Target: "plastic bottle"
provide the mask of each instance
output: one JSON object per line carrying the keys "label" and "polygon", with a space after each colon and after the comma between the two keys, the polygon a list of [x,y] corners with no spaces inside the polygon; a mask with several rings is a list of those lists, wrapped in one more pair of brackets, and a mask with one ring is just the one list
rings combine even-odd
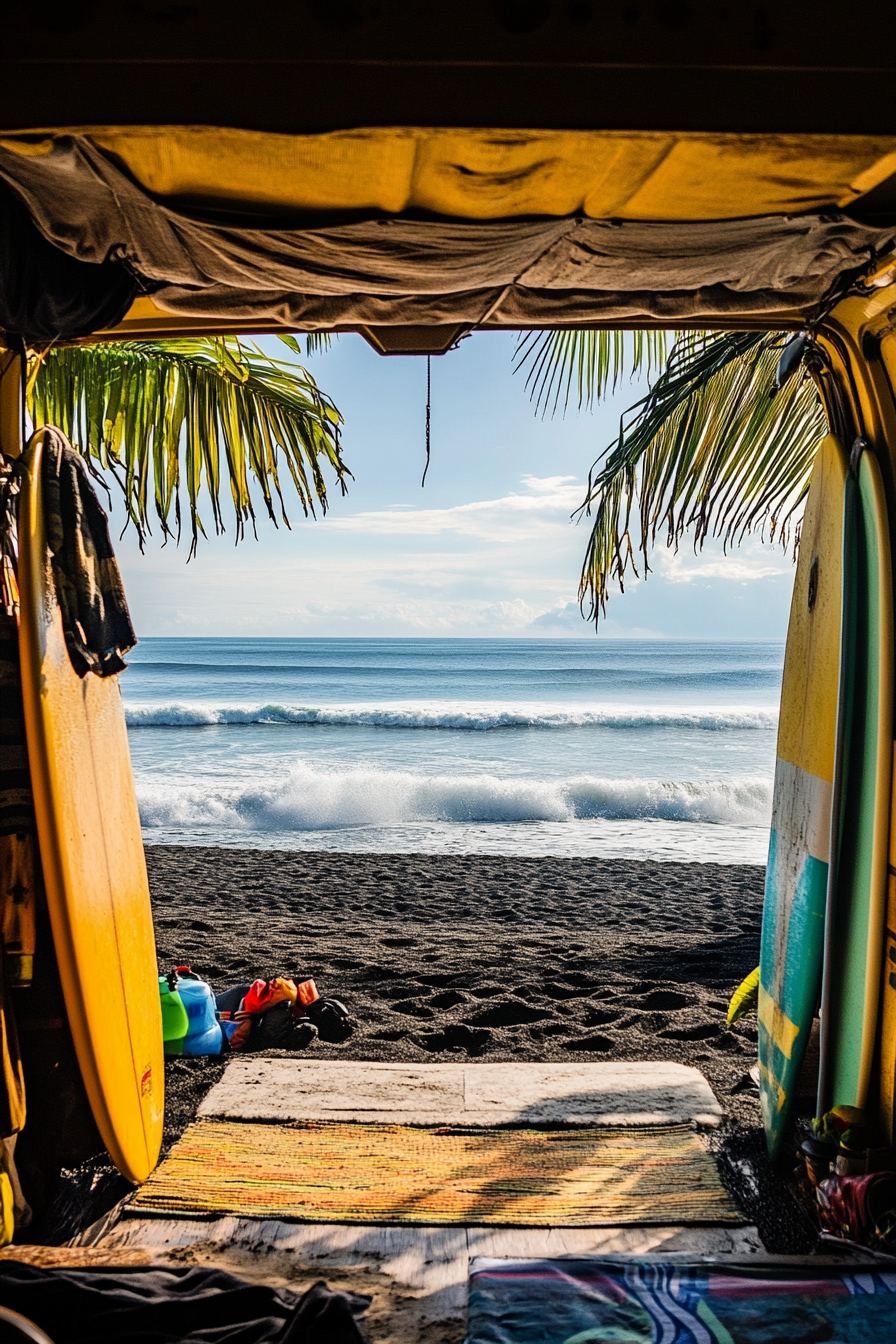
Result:
{"label": "plastic bottle", "polygon": [[181,999],[189,1021],[188,1031],[183,1041],[182,1054],[186,1056],[209,1055],[219,1054],[223,1046],[223,1034],[221,1026],[217,1019],[214,994],[209,984],[192,973],[188,967],[177,967],[176,989]]}
{"label": "plastic bottle", "polygon": [[190,1024],[187,1012],[179,992],[171,988],[168,976],[159,976],[162,1018],[164,1050],[167,1055],[183,1055],[183,1042],[189,1031]]}

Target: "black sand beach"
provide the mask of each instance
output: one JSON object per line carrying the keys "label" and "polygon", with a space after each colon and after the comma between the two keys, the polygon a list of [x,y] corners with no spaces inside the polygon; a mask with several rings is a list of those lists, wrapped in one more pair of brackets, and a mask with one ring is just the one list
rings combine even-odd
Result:
{"label": "black sand beach", "polygon": [[[219,991],[254,978],[285,974],[314,979],[321,993],[343,1000],[358,1025],[344,1044],[312,1043],[310,1057],[394,1061],[524,1061],[671,1060],[696,1066],[705,1074],[728,1115],[712,1139],[722,1179],[770,1252],[804,1254],[814,1249],[817,1229],[789,1185],[791,1161],[773,1171],[766,1156],[756,1088],[748,1075],[757,1053],[755,1016],[726,1031],[725,1018],[730,992],[758,962],[763,884],[761,867],[576,859],[321,853],[154,846],[146,849],[161,970],[188,963]],[[57,1200],[33,1238],[56,1244],[90,1225],[130,1189],[103,1153],[64,1175]],[[226,1057],[167,1060],[164,1153],[191,1122],[201,1099],[223,1073]]]}
{"label": "black sand beach", "polygon": [[486,856],[350,855],[162,847],[147,849],[161,969],[186,961],[219,991],[241,981],[281,973],[314,978],[321,993],[343,999],[359,1024],[350,1040],[341,1045],[313,1044],[315,1056],[416,1062],[462,1055],[492,1060],[669,1059],[699,1066],[733,1117],[748,1126],[758,1122],[758,1103],[747,1073],[755,1058],[755,1018],[725,1031],[725,1015],[730,992],[758,962],[763,877],[761,868],[564,859],[512,859]]}
{"label": "black sand beach", "polygon": [[[760,867],[551,858],[310,853],[154,846],[147,849],[161,969],[187,962],[219,991],[241,981],[283,973],[314,978],[321,993],[343,999],[358,1022],[353,1036],[341,1046],[315,1042],[313,1057],[403,1061],[472,1059],[545,1061],[669,1059],[696,1066],[705,1073],[730,1118],[718,1140],[723,1177],[772,1250],[798,1252],[809,1250],[815,1235],[765,1159],[756,1089],[748,1076],[756,1051],[755,1017],[725,1030],[727,998],[758,961],[764,872]],[[169,1061],[166,1147],[181,1133],[208,1087],[221,1075],[221,1060]]]}

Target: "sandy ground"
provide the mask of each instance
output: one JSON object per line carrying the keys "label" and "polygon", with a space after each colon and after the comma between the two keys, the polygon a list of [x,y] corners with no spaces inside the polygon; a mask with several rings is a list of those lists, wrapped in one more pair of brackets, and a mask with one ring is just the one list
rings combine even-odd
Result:
{"label": "sandy ground", "polygon": [[[315,979],[321,993],[342,999],[357,1022],[353,1036],[340,1046],[316,1041],[309,1049],[315,1058],[411,1061],[464,1059],[537,1061],[672,1060],[696,1066],[705,1074],[730,1118],[714,1141],[724,1182],[772,1252],[807,1253],[816,1239],[811,1224],[765,1156],[756,1090],[748,1074],[757,1050],[755,1017],[726,1031],[727,998],[758,961],[763,883],[761,867],[540,858],[312,853],[155,846],[147,848],[161,970],[188,963],[219,992],[243,981],[280,974]],[[199,1101],[224,1070],[221,1058],[169,1060],[166,1069],[166,1151],[193,1117]],[[111,1177],[101,1203],[112,1203],[119,1179]]]}
{"label": "sandy ground", "polygon": [[486,856],[342,855],[153,847],[147,849],[161,968],[187,962],[219,991],[237,982],[282,973],[315,980],[321,993],[343,999],[358,1023],[354,1034],[344,1045],[313,1044],[314,1057],[415,1061],[463,1058],[545,1061],[667,1059],[699,1066],[732,1116],[744,1126],[758,1124],[758,1103],[747,1073],[755,1058],[755,1018],[728,1032],[724,1025],[729,993],[758,962],[763,877],[760,868],[561,859],[509,859]]}
{"label": "sandy ground", "polygon": [[[552,1061],[669,1059],[701,1068],[729,1115],[715,1142],[723,1179],[772,1252],[807,1253],[815,1243],[815,1229],[765,1155],[756,1088],[748,1076],[757,1048],[754,1016],[727,1032],[724,1020],[731,991],[758,962],[764,872],[760,867],[550,858],[300,853],[155,846],[147,850],[161,968],[187,962],[220,990],[243,980],[282,973],[314,978],[321,992],[344,1000],[358,1023],[353,1036],[342,1045],[313,1044],[313,1057],[410,1061],[463,1059]],[[222,1069],[221,1061],[169,1061],[166,1146],[177,1137]]]}

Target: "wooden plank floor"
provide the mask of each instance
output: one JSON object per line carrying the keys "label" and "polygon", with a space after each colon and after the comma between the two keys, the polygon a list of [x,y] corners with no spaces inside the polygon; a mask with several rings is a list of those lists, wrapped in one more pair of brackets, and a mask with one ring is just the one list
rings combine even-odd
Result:
{"label": "wooden plank floor", "polygon": [[764,1252],[755,1228],[645,1227],[586,1229],[544,1229],[436,1228],[298,1224],[234,1218],[206,1221],[127,1217],[95,1235],[95,1248],[118,1252],[148,1250],[157,1262],[213,1264],[248,1279],[302,1291],[319,1278],[334,1286],[374,1297],[364,1325],[372,1344],[460,1344],[464,1337],[469,1261],[478,1254],[495,1257],[554,1257],[562,1255],[676,1253],[694,1255],[760,1255]]}

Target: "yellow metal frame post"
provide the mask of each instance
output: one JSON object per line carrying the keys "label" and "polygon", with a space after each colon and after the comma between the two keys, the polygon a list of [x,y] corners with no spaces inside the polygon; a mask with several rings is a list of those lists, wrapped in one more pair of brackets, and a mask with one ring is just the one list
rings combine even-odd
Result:
{"label": "yellow metal frame post", "polygon": [[23,447],[24,409],[24,393],[23,358],[15,352],[0,346],[0,451],[11,457],[19,457]]}

